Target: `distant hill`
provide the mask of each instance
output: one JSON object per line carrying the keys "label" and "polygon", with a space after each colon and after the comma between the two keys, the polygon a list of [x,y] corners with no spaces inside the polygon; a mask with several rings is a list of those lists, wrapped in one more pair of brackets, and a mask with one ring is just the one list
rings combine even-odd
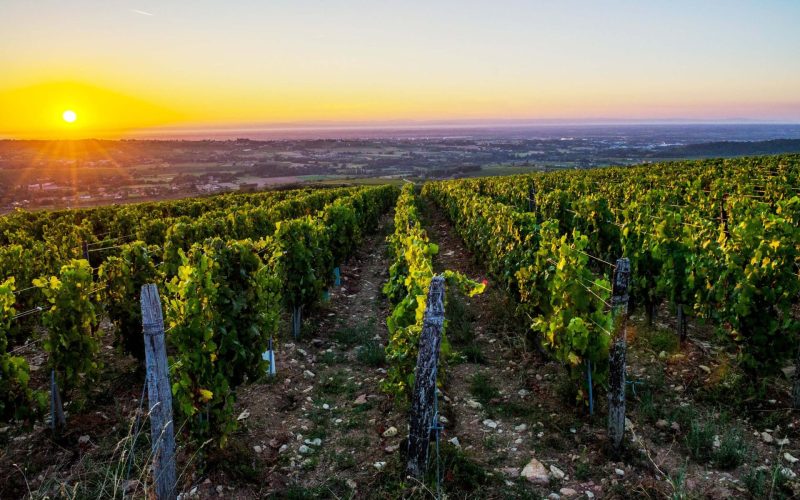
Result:
{"label": "distant hill", "polygon": [[648,156],[654,158],[701,157],[710,157],[777,154],[788,153],[800,153],[800,139],[776,139],[772,140],[747,142],[741,141],[724,141],[664,147],[654,151]]}

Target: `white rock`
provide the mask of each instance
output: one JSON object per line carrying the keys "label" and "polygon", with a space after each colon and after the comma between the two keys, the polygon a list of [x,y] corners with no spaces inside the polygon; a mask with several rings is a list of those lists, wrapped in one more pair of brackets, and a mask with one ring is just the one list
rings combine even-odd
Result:
{"label": "white rock", "polygon": [[250,415],[250,413],[248,409],[244,409],[239,415],[238,414],[237,421],[241,421],[247,419]]}
{"label": "white rock", "polygon": [[468,407],[475,409],[480,409],[482,408],[482,404],[476,401],[472,400],[467,400],[466,403]]}
{"label": "white rock", "polygon": [[794,480],[797,476],[791,469],[785,467],[781,469],[781,474],[786,478],[790,480]]}
{"label": "white rock", "polygon": [[80,444],[88,444],[90,441],[90,437],[87,435],[83,435],[79,437],[78,442]]}
{"label": "white rock", "polygon": [[303,374],[305,378],[314,378],[315,376],[315,374],[309,370],[304,370]]}
{"label": "white rock", "polygon": [[392,426],[390,427],[384,431],[382,435],[387,438],[396,436],[398,433],[397,427]]}
{"label": "white rock", "polygon": [[659,419],[655,424],[657,428],[664,429],[668,427],[669,427],[669,422],[663,419]]}
{"label": "white rock", "polygon": [[283,444],[279,449],[279,453],[283,453],[289,449],[287,448],[289,448],[287,444]]}
{"label": "white rock", "polygon": [[560,495],[554,492],[552,492],[547,496],[548,500],[560,500]]}
{"label": "white rock", "polygon": [[524,397],[528,395],[529,393],[529,391],[525,389],[521,389],[518,391],[518,395],[521,397]]}
{"label": "white rock", "polygon": [[614,469],[615,474],[621,477],[623,477],[625,473],[624,470],[617,468]]}
{"label": "white rock", "polygon": [[298,450],[300,454],[306,454],[310,453],[311,449],[306,445],[304,444],[300,446]]}
{"label": "white rock", "polygon": [[498,425],[496,422],[490,419],[486,419],[481,423],[487,427],[491,428],[492,429],[496,429]]}
{"label": "white rock", "polygon": [[711,372],[711,370],[708,366],[702,365],[697,366],[702,370],[708,374],[712,373]]}
{"label": "white rock", "polygon": [[563,496],[569,498],[573,497],[577,495],[577,491],[571,488],[565,488],[567,487],[559,489],[559,493]]}
{"label": "white rock", "polygon": [[262,453],[263,449],[262,446],[257,445],[253,447],[255,453],[259,454]]}
{"label": "white rock", "polygon": [[549,469],[551,473],[554,478],[560,480],[564,479],[565,475],[565,473],[557,467],[553,465],[551,465]]}
{"label": "white rock", "polygon": [[776,445],[781,446],[785,446],[789,445],[789,439],[787,438],[784,438],[776,440]]}
{"label": "white rock", "polygon": [[366,395],[364,394],[360,395],[359,395],[354,402],[355,405],[362,405],[367,403]]}
{"label": "white rock", "polygon": [[457,437],[454,437],[447,441],[456,447],[457,448],[461,448],[460,442],[459,441]]}
{"label": "white rock", "polygon": [[533,457],[530,462],[521,470],[520,475],[525,478],[530,482],[544,485],[549,483],[549,475],[543,464]]}
{"label": "white rock", "polygon": [[799,459],[787,452],[785,452],[783,456],[784,459],[788,462],[792,464],[796,463]]}
{"label": "white rock", "polygon": [[713,439],[713,447],[717,448],[721,447],[721,443],[719,435],[715,435]]}
{"label": "white rock", "polygon": [[319,438],[314,438],[316,439],[310,440],[306,439],[304,442],[306,443],[304,444],[311,445],[317,447],[321,446],[322,442],[323,441]]}
{"label": "white rock", "polygon": [[590,499],[596,498],[595,497],[594,493],[588,490],[586,490],[585,493],[586,497]]}
{"label": "white rock", "polygon": [[526,430],[527,430],[527,425],[523,423],[514,427],[514,430],[517,432],[522,432]]}
{"label": "white rock", "polygon": [[324,403],[322,407],[324,410],[328,410],[330,409],[330,405],[326,403],[325,404]]}
{"label": "white rock", "polygon": [[771,434],[770,434],[766,432],[762,432],[761,435],[762,440],[766,443],[772,443],[774,440]]}
{"label": "white rock", "polygon": [[376,462],[372,465],[378,470],[382,470],[386,465],[386,462]]}

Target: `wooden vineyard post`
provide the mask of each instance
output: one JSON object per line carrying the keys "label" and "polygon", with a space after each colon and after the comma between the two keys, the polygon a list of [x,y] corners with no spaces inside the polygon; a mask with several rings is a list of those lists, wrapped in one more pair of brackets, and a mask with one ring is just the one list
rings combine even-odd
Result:
{"label": "wooden vineyard post", "polygon": [[528,212],[535,213],[536,211],[536,203],[535,196],[536,192],[535,187],[532,183],[529,185],[528,196]]}
{"label": "wooden vineyard post", "polygon": [[431,281],[419,344],[419,350],[409,423],[407,474],[420,479],[425,474],[432,426],[435,415],[436,381],[437,368],[444,316],[444,278],[436,275]]}
{"label": "wooden vineyard post", "polygon": [[86,241],[82,241],[82,254],[84,259],[88,261],[89,261],[89,255],[88,244]]}
{"label": "wooden vineyard post", "polygon": [[631,270],[629,259],[623,258],[617,260],[613,285],[612,312],[614,323],[614,337],[609,354],[608,433],[611,445],[614,450],[619,450],[623,440],[625,424],[626,356],[626,325],[629,299],[628,290]]}
{"label": "wooden vineyard post", "polygon": [[792,399],[793,408],[800,409],[800,349],[798,349],[796,354],[795,365],[795,371],[793,380]]}
{"label": "wooden vineyard post", "polygon": [[725,234],[727,238],[730,238],[728,219],[726,208],[727,198],[728,200],[728,193],[724,193],[722,199],[720,206],[720,219],[723,225],[723,229]]}
{"label": "wooden vineyard post", "polygon": [[295,340],[299,339],[301,331],[302,325],[302,306],[297,306],[292,309],[292,335]]}
{"label": "wooden vineyard post", "polygon": [[151,433],[154,480],[157,500],[175,499],[176,482],[175,449],[171,386],[169,380],[169,367],[166,354],[164,325],[161,305],[156,284],[143,285],[141,292],[141,308],[146,360],[149,412],[151,423]]}
{"label": "wooden vineyard post", "polygon": [[56,379],[54,368],[51,372],[51,429],[56,437],[59,433],[66,425],[66,421],[61,398]]}
{"label": "wooden vineyard post", "polygon": [[681,343],[685,342],[687,335],[687,322],[683,308],[683,304],[677,304],[677,317],[676,326],[677,334]]}

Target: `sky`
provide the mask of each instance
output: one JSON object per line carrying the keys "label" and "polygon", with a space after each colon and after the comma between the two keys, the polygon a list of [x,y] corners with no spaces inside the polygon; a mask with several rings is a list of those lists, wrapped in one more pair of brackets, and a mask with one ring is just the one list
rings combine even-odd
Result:
{"label": "sky", "polygon": [[[0,5],[0,137],[121,137],[162,127],[226,127],[247,124],[361,124],[519,120],[611,121],[616,120],[675,120],[800,122],[800,1],[794,0],[602,0],[516,1],[426,0],[381,1],[369,0],[181,0],[1,0]],[[74,110],[78,119],[69,124],[61,118],[65,110]]]}

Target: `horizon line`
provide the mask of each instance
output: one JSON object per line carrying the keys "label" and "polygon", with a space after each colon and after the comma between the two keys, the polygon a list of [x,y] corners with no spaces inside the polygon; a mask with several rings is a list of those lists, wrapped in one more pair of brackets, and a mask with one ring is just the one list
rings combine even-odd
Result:
{"label": "horizon line", "polygon": [[[237,123],[169,125],[138,129],[98,131],[85,137],[15,137],[11,134],[0,133],[0,141],[10,141],[135,140],[176,140],[185,135],[201,136],[206,135],[207,139],[196,138],[187,140],[233,140],[229,138],[214,138],[215,135],[228,135],[236,133],[302,132],[311,133],[316,131],[329,133],[338,131],[347,132],[361,131],[368,132],[415,131],[458,129],[463,130],[482,130],[564,126],[586,127],[621,126],[800,126],[800,119],[772,119],[734,118],[719,119],[705,118],[685,118],[643,119],[633,118],[565,119],[461,119],[349,121],[322,120],[290,122],[245,122]],[[315,137],[304,137],[310,141]],[[324,139],[335,139],[329,136]],[[103,137],[107,135],[117,137]]]}

